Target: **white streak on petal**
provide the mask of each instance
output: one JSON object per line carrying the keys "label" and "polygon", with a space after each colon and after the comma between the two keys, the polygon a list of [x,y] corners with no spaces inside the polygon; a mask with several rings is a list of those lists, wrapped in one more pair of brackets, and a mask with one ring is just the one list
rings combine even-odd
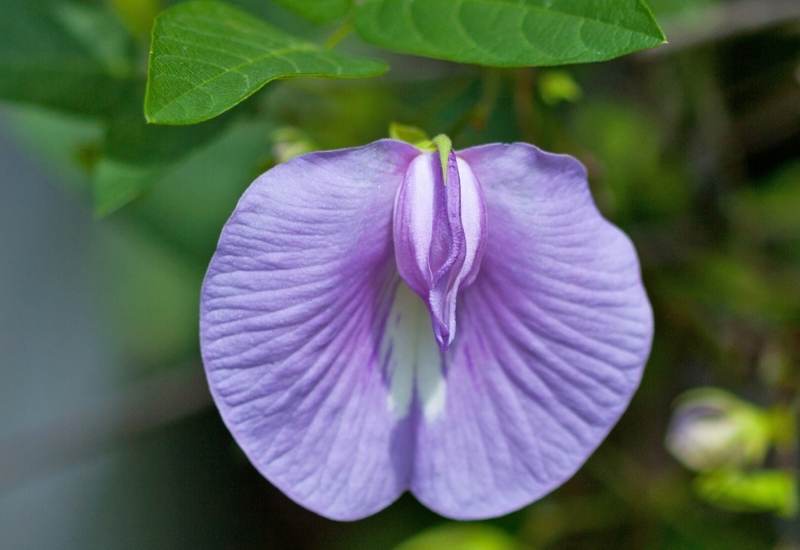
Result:
{"label": "white streak on petal", "polygon": [[399,418],[405,417],[409,412],[413,400],[415,381],[416,379],[416,393],[426,419],[431,421],[444,409],[445,397],[445,383],[442,372],[440,352],[431,329],[431,320],[424,303],[402,281],[398,286],[390,314],[388,318],[382,343],[382,357],[388,357],[388,373],[390,384],[390,391],[387,400],[388,409]]}
{"label": "white streak on petal", "polygon": [[[433,338],[430,338],[430,346],[425,346],[417,370],[417,390],[426,421],[430,422],[436,419],[444,410],[446,393],[446,386],[441,367],[438,348]],[[433,334],[429,329],[427,334]]]}

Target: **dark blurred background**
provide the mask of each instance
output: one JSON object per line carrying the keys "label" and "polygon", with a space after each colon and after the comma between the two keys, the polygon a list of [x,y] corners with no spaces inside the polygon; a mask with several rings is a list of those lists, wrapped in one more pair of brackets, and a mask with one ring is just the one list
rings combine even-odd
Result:
{"label": "dark blurred background", "polygon": [[[295,80],[277,82],[218,121],[181,129],[145,126],[141,110],[149,28],[159,0],[6,0],[0,27],[0,419],[0,548],[384,549],[404,544],[404,550],[548,548],[798,548],[796,422],[800,384],[800,3],[796,0],[651,0],[670,45],[606,63],[553,69],[491,70],[369,51],[390,61],[393,70],[379,79],[355,81]],[[640,391],[612,435],[574,478],[545,499],[505,518],[460,527],[438,517],[407,496],[377,516],[355,523],[332,523],[298,507],[256,474],[225,430],[207,394],[197,344],[198,287],[222,225],[246,185],[265,168],[304,151],[361,144],[383,137],[393,120],[452,136],[457,148],[485,142],[522,140],[579,157],[589,168],[593,191],[604,214],[629,233],[638,248],[656,317],[656,340]],[[717,387],[724,402],[703,425],[675,421],[675,402],[686,390]],[[307,24],[267,0],[234,2],[297,34],[321,41],[336,29]],[[709,408],[705,396],[690,392],[679,404]],[[361,53],[369,49],[351,36],[343,49]],[[77,84],[63,75],[70,69],[84,72]],[[70,36],[67,60],[59,36]],[[740,450],[749,445],[757,450],[742,459]],[[669,434],[683,445],[664,444]],[[103,67],[103,80],[89,69]]]}

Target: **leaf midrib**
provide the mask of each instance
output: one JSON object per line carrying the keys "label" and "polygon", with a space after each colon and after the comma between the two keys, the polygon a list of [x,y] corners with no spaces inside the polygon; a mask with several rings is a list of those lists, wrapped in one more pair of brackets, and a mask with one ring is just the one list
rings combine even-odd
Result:
{"label": "leaf midrib", "polygon": [[[618,29],[622,28],[629,32],[657,39],[664,40],[664,36],[660,31],[658,36],[644,33],[635,29],[621,26],[605,20],[579,15],[554,8],[550,8],[534,4],[522,4],[518,3],[513,0],[456,0],[462,2],[472,2],[489,5],[498,4],[503,4],[527,8],[536,11],[540,11],[548,13],[556,13],[566,17],[569,17],[581,20],[590,21],[604,26]],[[646,8],[641,1],[637,1],[637,5]],[[652,18],[652,14],[647,10],[651,18],[651,23],[655,22]],[[657,25],[654,26],[658,29]]]}
{"label": "leaf midrib", "polygon": [[[659,30],[658,35],[648,34],[631,28],[618,25],[602,19],[597,19],[563,11],[559,9],[545,7],[540,5],[530,4],[521,4],[512,0],[453,0],[463,5],[466,3],[474,3],[489,6],[496,6],[500,4],[519,8],[523,10],[539,11],[548,14],[557,14],[566,17],[584,21],[590,21],[608,27],[615,29],[623,29],[631,33],[664,41],[665,37],[656,23],[654,28]],[[404,0],[403,3],[408,4],[418,0]],[[376,5],[382,0],[373,0],[371,4]],[[652,16],[647,10],[651,18],[651,23],[655,23]],[[637,5],[645,7],[641,2],[637,2]]]}
{"label": "leaf midrib", "polygon": [[[270,51],[244,62],[222,71],[216,75],[196,84],[172,99],[150,115],[149,114],[147,119],[151,121],[166,109],[182,99],[185,96],[202,88],[227,74],[239,71],[244,68],[255,64],[271,57],[278,57],[287,54],[308,51],[316,51],[319,49],[311,44],[304,44],[300,43],[293,47]],[[146,97],[149,104],[150,94],[150,83],[152,79],[148,79],[148,83],[146,91]],[[294,74],[303,74],[296,70]],[[189,59],[186,61],[195,62]]]}

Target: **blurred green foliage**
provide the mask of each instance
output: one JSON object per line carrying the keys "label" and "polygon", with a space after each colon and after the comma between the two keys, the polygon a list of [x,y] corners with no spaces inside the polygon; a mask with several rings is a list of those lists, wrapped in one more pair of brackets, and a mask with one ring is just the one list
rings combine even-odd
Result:
{"label": "blurred green foliage", "polygon": [[[708,0],[652,0],[651,5],[668,33],[705,33],[694,43],[676,41],[665,49],[604,64],[565,67],[557,70],[483,68],[384,54],[348,36],[336,49],[390,62],[391,73],[372,80],[288,80],[274,83],[228,114],[195,126],[176,128],[144,124],[142,105],[152,16],[173,2],[113,0],[10,0],[0,21],[0,90],[6,122],[72,194],[93,205],[103,237],[96,244],[91,276],[96,283],[98,308],[108,320],[107,336],[119,351],[119,377],[126,380],[155,379],[178,363],[197,362],[197,290],[221,227],[248,182],[275,163],[311,149],[353,146],[384,137],[392,121],[417,126],[429,134],[448,133],[457,148],[493,141],[530,140],[543,148],[577,155],[588,168],[593,191],[604,214],[627,231],[637,247],[656,316],[656,341],[642,386],[618,428],[570,482],[538,503],[502,519],[455,528],[406,497],[381,514],[355,524],[334,524],[303,511],[265,483],[233,447],[209,405],[204,415],[161,429],[157,422],[135,485],[164,484],[172,496],[156,505],[127,485],[124,493],[143,517],[156,517],[132,546],[171,548],[191,539],[194,548],[433,548],[768,548],[800,541],[792,514],[798,457],[791,426],[756,466],[742,470],[717,469],[699,477],[671,458],[663,444],[676,396],[699,385],[724,388],[766,411],[778,409],[797,415],[800,359],[800,35],[791,19],[735,36],[715,37],[706,7],[729,6]],[[297,18],[284,1],[240,0],[233,3],[299,38],[321,44],[336,30]],[[221,494],[225,506],[213,507],[197,495]],[[771,11],[772,2],[764,0],[756,10]],[[233,526],[224,537],[213,526]],[[181,492],[169,485],[183,479]]]}
{"label": "blurred green foliage", "polygon": [[795,476],[788,472],[772,470],[745,472],[726,470],[719,470],[697,477],[694,485],[699,495],[706,500],[716,505],[736,512],[771,511],[791,518],[797,514],[797,488]]}
{"label": "blurred green foliage", "polygon": [[278,3],[295,12],[301,16],[316,22],[323,23],[338,19],[346,14],[351,6],[351,0],[277,0]]}
{"label": "blurred green foliage", "polygon": [[129,57],[131,44],[118,19],[103,5],[92,6],[76,2],[58,2],[54,0],[35,0],[27,2],[15,1],[4,7],[4,13],[0,21],[0,86],[0,97],[17,101],[43,105],[94,115],[106,114],[112,111],[133,77],[133,69]]}

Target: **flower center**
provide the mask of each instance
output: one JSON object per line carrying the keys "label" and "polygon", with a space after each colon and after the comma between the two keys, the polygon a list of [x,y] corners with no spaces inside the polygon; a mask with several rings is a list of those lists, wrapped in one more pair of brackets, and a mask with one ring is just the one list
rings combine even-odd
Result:
{"label": "flower center", "polygon": [[479,271],[486,240],[486,211],[479,183],[467,163],[450,150],[444,163],[440,162],[439,153],[422,153],[410,164],[395,200],[393,225],[395,253],[399,274],[405,282],[428,306],[436,339],[443,350],[454,340],[456,325],[456,304],[459,291],[473,282]]}

